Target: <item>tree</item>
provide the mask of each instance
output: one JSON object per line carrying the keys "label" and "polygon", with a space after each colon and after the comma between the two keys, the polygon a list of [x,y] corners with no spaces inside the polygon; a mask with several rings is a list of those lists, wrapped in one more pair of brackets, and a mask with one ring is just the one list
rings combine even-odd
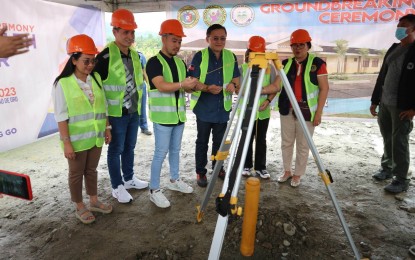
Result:
{"label": "tree", "polygon": [[343,73],[344,71],[344,66],[345,58],[348,48],[348,41],[343,39],[333,41],[336,45],[334,48],[334,49],[338,55],[337,72],[338,73]]}
{"label": "tree", "polygon": [[154,36],[153,34],[149,34],[145,36],[140,36],[136,38],[136,49],[140,51],[144,54],[147,59],[157,54],[161,48],[162,44],[161,41],[161,37],[157,36]]}
{"label": "tree", "polygon": [[[148,34],[144,36],[142,35],[136,37],[134,47],[135,45],[135,49],[143,53],[147,60],[151,57],[157,54],[159,50],[160,50],[162,45],[161,42],[161,37],[153,35],[154,34]],[[115,39],[113,35],[108,35],[106,41],[107,39],[107,43],[114,41]]]}
{"label": "tree", "polygon": [[358,72],[365,72],[365,68],[362,65],[363,61],[367,58],[369,53],[369,49],[367,48],[362,48],[358,49],[358,51],[360,56],[359,57]]}

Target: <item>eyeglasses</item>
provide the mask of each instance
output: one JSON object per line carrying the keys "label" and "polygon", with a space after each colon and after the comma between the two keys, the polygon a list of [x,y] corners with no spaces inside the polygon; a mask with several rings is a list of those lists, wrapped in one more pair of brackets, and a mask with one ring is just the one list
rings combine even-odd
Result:
{"label": "eyeglasses", "polygon": [[86,59],[82,60],[84,65],[87,66],[91,64],[91,65],[95,65],[97,61],[97,59],[95,58],[91,59]]}
{"label": "eyeglasses", "polygon": [[214,41],[224,41],[222,42],[226,41],[226,37],[209,37]]}
{"label": "eyeglasses", "polygon": [[306,44],[305,43],[301,43],[299,44],[293,44],[292,43],[291,48],[296,49],[301,49],[305,48]]}

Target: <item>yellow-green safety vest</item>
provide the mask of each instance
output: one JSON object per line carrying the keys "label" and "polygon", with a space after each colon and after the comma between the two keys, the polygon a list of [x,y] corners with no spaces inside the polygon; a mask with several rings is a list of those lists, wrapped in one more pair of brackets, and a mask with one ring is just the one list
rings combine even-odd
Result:
{"label": "yellow-green safety vest", "polygon": [[[94,102],[92,106],[88,98],[79,86],[73,73],[71,76],[60,79],[59,82],[62,87],[68,110],[68,124],[70,141],[75,152],[78,152],[90,149],[95,146],[99,147],[103,147],[106,125],[106,116],[105,95],[103,89],[100,88],[94,80],[92,80],[92,89],[94,96]],[[101,83],[101,79],[98,73],[94,73],[96,79]],[[63,143],[61,140],[61,146],[63,149]]]}
{"label": "yellow-green safety vest", "polygon": [[[271,113],[270,104],[265,110],[261,111],[257,110],[256,119],[260,119],[261,120],[270,118]],[[266,73],[263,80],[262,84],[262,88],[263,87],[270,85],[270,73]],[[258,105],[258,109],[262,103],[267,99],[267,95],[265,94],[261,94],[260,99]],[[242,66],[243,73],[243,77],[244,77],[247,71],[249,63],[244,63],[240,66]],[[241,97],[240,102],[241,105],[243,101],[243,100]],[[270,69],[270,67],[267,68]]]}
{"label": "yellow-green safety vest", "polygon": [[[311,81],[310,77],[310,73],[313,61],[315,57],[315,55],[313,54],[309,54],[306,67],[305,66],[304,75],[304,80],[307,97],[307,103],[311,113],[311,118],[310,122],[314,120],[315,113],[317,109],[318,103],[319,89],[318,85],[313,84]],[[290,58],[287,63],[284,67],[284,70],[286,74],[288,73],[291,66],[294,58]]]}
{"label": "yellow-green safety vest", "polygon": [[[126,90],[126,74],[124,65],[121,57],[120,50],[117,45],[113,41],[108,45],[109,51],[109,60],[108,75],[107,79],[103,81],[103,88],[104,88],[108,106],[108,115],[111,116],[118,117],[122,116],[122,108],[125,90]],[[131,57],[133,62],[134,74],[134,78],[138,94],[138,106],[137,111],[139,115],[141,112],[142,85],[143,81],[143,71],[138,53],[134,49],[130,48]]]}
{"label": "yellow-green safety vest", "polygon": [[[179,97],[176,103],[176,97],[175,92],[161,92],[157,89],[148,89],[149,97],[149,117],[152,122],[160,124],[176,124],[180,122],[186,122],[186,112],[185,93],[184,89],[179,89]],[[173,76],[170,68],[166,60],[159,54],[155,55],[162,65],[163,69],[163,77],[166,82],[173,83]],[[180,82],[186,78],[186,68],[183,62],[180,58],[173,57],[176,65]]]}
{"label": "yellow-green safety vest", "polygon": [[[230,51],[226,49],[223,49],[222,54],[222,60],[223,84],[231,82],[233,78],[233,74],[234,70],[235,62],[234,54]],[[202,60],[200,66],[200,74],[199,81],[203,83],[205,82],[208,71],[209,59],[209,52],[208,48],[204,48],[206,49],[201,50],[202,56]],[[232,94],[228,93],[223,87],[224,104],[224,108],[226,111],[230,111],[232,106]],[[201,94],[201,91],[196,91],[192,93],[190,103],[190,108],[193,109],[196,105],[199,98]]]}

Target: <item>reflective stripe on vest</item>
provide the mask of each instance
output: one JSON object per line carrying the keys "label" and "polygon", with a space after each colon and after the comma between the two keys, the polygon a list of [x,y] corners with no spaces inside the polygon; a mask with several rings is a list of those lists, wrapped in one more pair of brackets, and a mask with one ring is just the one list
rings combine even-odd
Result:
{"label": "reflective stripe on vest", "polygon": [[[261,120],[270,118],[271,112],[270,105],[268,105],[266,109],[262,111],[257,110],[256,119],[260,119]],[[263,80],[262,85],[263,88],[269,85],[270,85],[270,72],[268,73],[266,73]],[[268,95],[260,95],[260,99],[258,105],[258,109],[262,103],[267,99]],[[242,66],[243,73],[243,77],[244,77],[247,71],[248,67],[248,63],[244,63],[240,66]],[[241,97],[240,102],[241,105],[243,101],[243,100]],[[271,70],[269,64],[267,70]]]}
{"label": "reflective stripe on vest", "polygon": [[[149,93],[149,117],[152,122],[160,124],[176,124],[180,122],[186,122],[185,92],[182,88],[179,91],[179,97],[176,103],[176,96],[175,92],[161,92],[157,89],[152,89],[148,91]],[[168,62],[159,54],[155,55],[162,65],[163,69],[163,77],[165,82],[173,83],[173,76],[170,68]],[[186,69],[184,64],[182,60],[176,57],[173,57],[177,68],[178,73],[179,81],[183,81],[186,76]]]}
{"label": "reflective stripe on vest", "polygon": [[[231,82],[233,78],[234,67],[236,62],[233,53],[227,49],[223,49],[222,54],[222,63],[223,81],[224,87],[222,91],[224,98],[224,108],[226,111],[230,111],[232,104],[232,94],[228,93],[225,89],[225,85]],[[209,62],[209,52],[208,48],[206,48],[202,50],[201,49],[202,59],[200,66],[200,73],[199,82],[205,83]],[[197,103],[198,99],[201,95],[201,91],[196,91],[191,94],[190,107],[192,110]]]}
{"label": "reflective stripe on vest", "polygon": [[[60,79],[59,82],[61,84],[67,105],[69,118],[68,123],[69,135],[74,151],[77,152],[90,149],[95,146],[102,147],[104,140],[106,121],[106,117],[105,96],[104,92],[93,79],[92,82],[92,89],[94,96],[94,105],[90,104],[89,100],[79,86],[74,75]],[[95,73],[95,78],[99,81],[101,81],[99,74]],[[61,145],[63,149],[63,143],[61,140]]]}
{"label": "reflective stripe on vest", "polygon": [[[319,87],[311,82],[310,75],[313,59],[314,61],[315,55],[313,54],[309,54],[306,67],[305,67],[303,75],[307,97],[307,103],[311,113],[311,121],[315,120],[314,119],[315,113],[317,109],[319,92]],[[286,74],[288,73],[291,66],[294,58],[290,58],[284,68],[284,70]]]}
{"label": "reflective stripe on vest", "polygon": [[[109,51],[109,60],[108,75],[107,79],[103,83],[103,88],[104,88],[108,106],[108,115],[118,117],[122,116],[122,108],[124,96],[124,93],[126,89],[126,74],[124,65],[121,56],[120,50],[117,45],[113,41],[108,45]],[[141,111],[142,86],[143,80],[143,71],[138,53],[134,49],[130,48],[130,52],[133,64],[134,72],[134,78],[138,94],[138,113],[142,112]]]}

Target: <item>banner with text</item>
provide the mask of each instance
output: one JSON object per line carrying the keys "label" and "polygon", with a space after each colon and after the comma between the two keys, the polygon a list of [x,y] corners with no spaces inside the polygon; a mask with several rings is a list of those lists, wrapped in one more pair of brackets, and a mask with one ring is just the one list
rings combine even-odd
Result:
{"label": "banner with text", "polygon": [[415,14],[415,0],[380,0],[358,1],[345,0],[329,1],[283,1],[277,0],[270,2],[254,0],[241,2],[250,2],[245,4],[237,4],[233,1],[226,0],[220,1],[201,1],[196,0],[189,3],[178,1],[170,2],[168,17],[180,20],[185,28],[185,33],[188,37],[183,38],[184,43],[198,39],[204,39],[207,27],[215,23],[224,25],[228,31],[228,39],[239,40],[246,40],[253,35],[261,35],[270,43],[290,36],[293,31],[299,28],[303,28],[309,30],[315,44],[332,44],[335,39],[346,39],[349,43],[349,47],[365,47],[378,49],[387,48],[395,41],[394,32],[399,18],[407,14]]}
{"label": "banner with text", "polygon": [[78,34],[86,34],[92,37],[98,47],[104,45],[103,28],[103,16],[100,10],[80,7],[76,7],[36,0],[14,0],[4,4],[0,10],[0,26],[7,27],[6,35],[28,33],[33,40],[33,45],[28,53],[6,58],[0,58],[0,152],[9,150],[32,142],[42,137],[57,131],[57,125],[53,117],[53,105],[51,99],[52,85],[54,80],[58,75],[68,59],[66,52],[66,42],[68,38]]}
{"label": "banner with text", "polygon": [[324,110],[325,115],[338,115],[371,117],[369,113],[370,99],[376,77],[380,69],[385,52],[393,43],[399,41],[394,37],[399,18],[407,14],[415,14],[415,0],[380,0],[358,1],[345,0],[329,1],[284,1],[276,0],[268,2],[254,0],[237,2],[228,0],[218,1],[200,1],[196,0],[191,2],[176,1],[170,2],[167,16],[181,21],[187,36],[183,38],[181,55],[189,65],[194,52],[207,47],[206,36],[206,29],[213,24],[222,24],[227,30],[227,38],[226,47],[234,52],[238,57],[239,62],[242,62],[249,38],[255,34],[264,37],[267,43],[266,50],[276,52],[282,60],[293,55],[289,43],[291,33],[300,28],[305,29],[310,33],[312,40],[312,52],[326,61],[330,83],[329,101]]}

